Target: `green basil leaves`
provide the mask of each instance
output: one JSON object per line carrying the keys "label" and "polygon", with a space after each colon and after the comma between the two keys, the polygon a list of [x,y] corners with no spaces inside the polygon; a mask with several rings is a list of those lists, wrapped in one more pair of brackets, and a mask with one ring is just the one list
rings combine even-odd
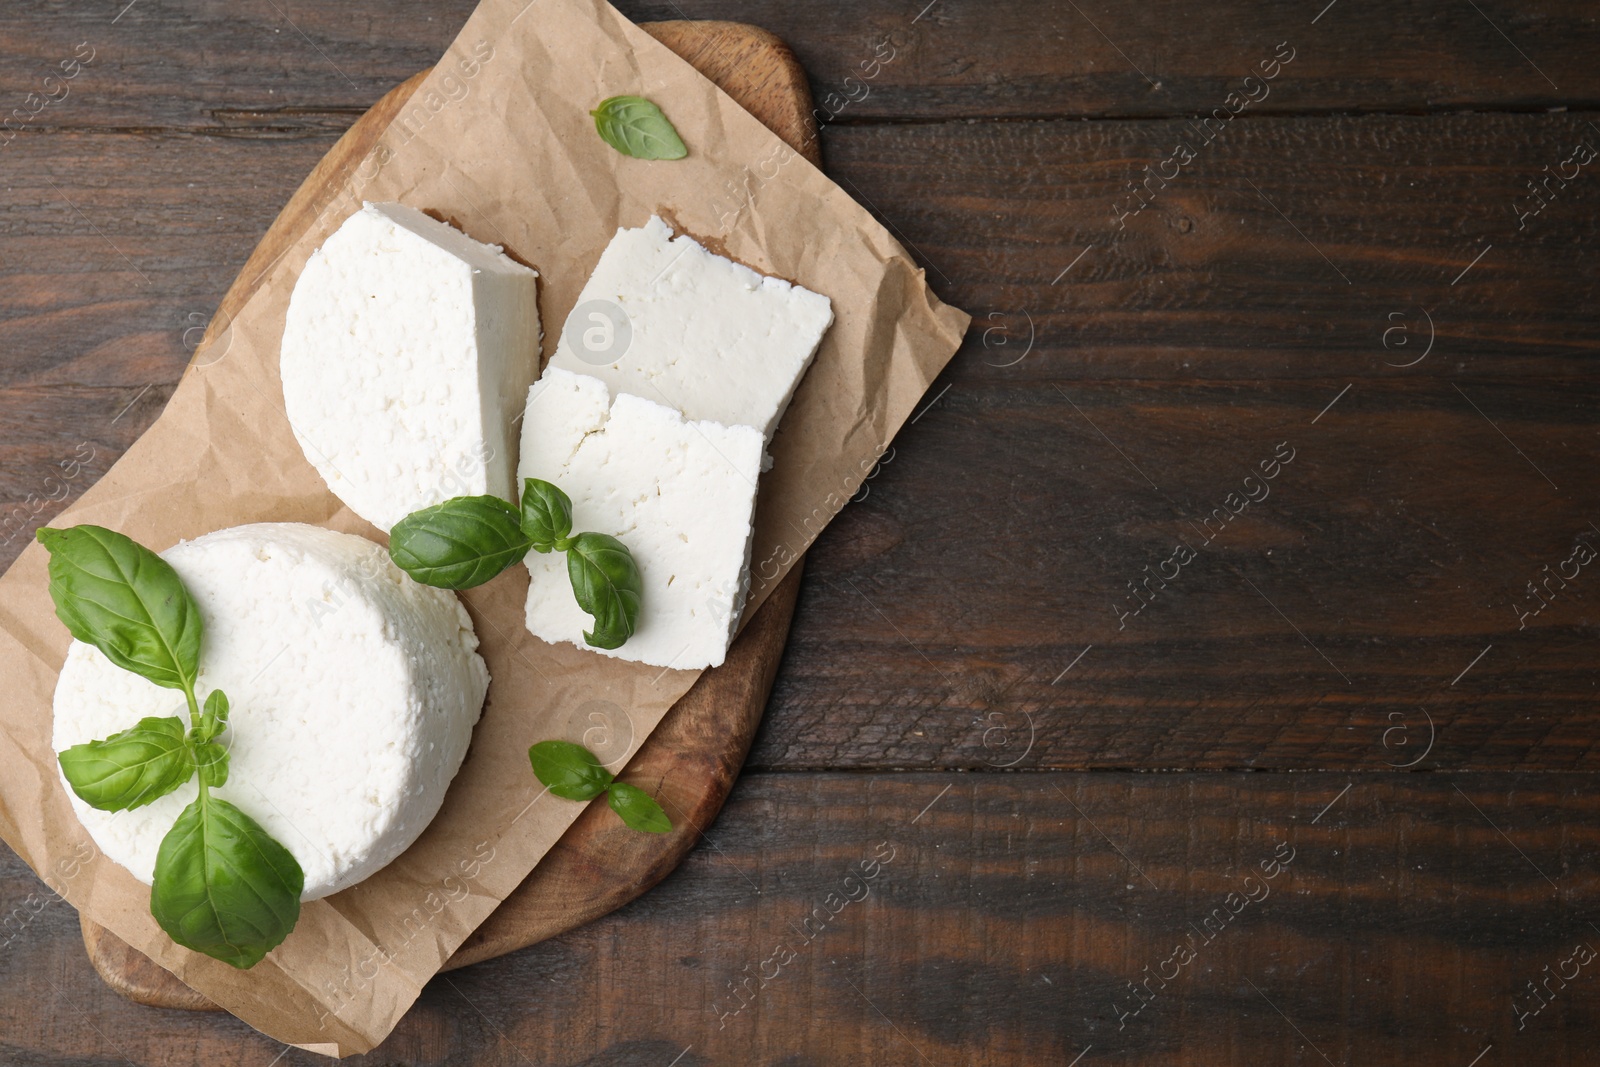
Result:
{"label": "green basil leaves", "polygon": [[197,607],[170,564],[124,535],[97,526],[83,525],[64,530],[41,528],[36,537],[49,551],[50,592],[58,615],[74,638],[95,646],[115,664],[167,689],[190,690],[197,675],[202,625]]}
{"label": "green basil leaves", "polygon": [[670,831],[672,824],[658,802],[647,793],[637,787],[618,781],[600,763],[597,757],[583,746],[568,741],[545,741],[534,745],[528,753],[536,777],[554,795],[575,801],[589,801],[603,793],[608,794],[608,804],[630,828],[644,832],[663,833]]}
{"label": "green basil leaves", "polygon": [[221,690],[214,690],[208,697],[204,705],[199,726],[196,731],[196,740],[200,742],[211,742],[225,729],[230,709],[228,698]]}
{"label": "green basil leaves", "polygon": [[544,553],[559,549],[564,551],[572,526],[572,508],[570,498],[552,483],[536,479],[526,479],[521,504],[521,529],[529,539],[534,550]]}
{"label": "green basil leaves", "polygon": [[408,515],[392,528],[389,552],[394,563],[421,584],[456,590],[471,588],[491,580],[530,552],[566,552],[570,580],[579,606],[595,618],[595,626],[583,636],[592,647],[617,649],[636,631],[642,598],[642,578],[630,551],[617,538],[597,533],[571,534],[573,520],[571,499],[551,482],[525,478],[519,509],[494,496],[456,497]]}
{"label": "green basil leaves", "polygon": [[623,95],[606,99],[591,113],[600,137],[616,150],[631,157],[649,160],[672,160],[685,158],[687,149],[676,130],[658,106],[639,96]]}
{"label": "green basil leaves", "polygon": [[620,647],[633,633],[636,627],[642,598],[642,580],[629,550],[613,536],[595,533],[582,533],[571,539],[567,554],[569,577],[580,607],[595,618],[594,630],[583,633],[585,641],[592,646],[609,649]]}
{"label": "green basil leaves", "polygon": [[495,496],[456,497],[406,516],[391,529],[390,554],[395,564],[422,584],[454,590],[468,589],[486,583],[523,558],[529,549],[529,540],[520,527],[518,510]]}
{"label": "green basil leaves", "polygon": [[597,757],[583,746],[568,741],[545,741],[532,746],[529,751],[529,758],[536,776],[555,796],[577,801],[589,801],[603,793],[613,783],[613,775],[602,766]]}
{"label": "green basil leaves", "polygon": [[203,787],[198,798],[183,811],[159,847],[150,909],[158,924],[178,943],[242,969],[250,968],[290,934],[298,918],[305,877],[294,857],[249,816],[229,802],[213,797]]}
{"label": "green basil leaves", "polygon": [[643,790],[626,783],[616,782],[611,785],[608,791],[608,804],[629,827],[640,831],[654,833],[665,833],[671,830],[672,824],[658,802]]}
{"label": "green basil leaves", "polygon": [[176,790],[194,776],[196,769],[195,755],[186,740],[184,723],[177,717],[156,718],[143,718],[136,726],[106,738],[70,747],[57,756],[64,775],[76,794],[93,808],[114,812],[136,809]]}
{"label": "green basil leaves", "polygon": [[229,771],[229,754],[226,748],[215,741],[225,728],[229,712],[229,700],[221,690],[214,690],[206,700],[199,725],[193,732],[194,747],[193,754],[202,782],[208,787],[218,787],[226,783]]}
{"label": "green basil leaves", "polygon": [[176,790],[198,775],[198,796],[178,818],[158,849],[151,899],[151,914],[176,943],[241,968],[250,968],[287,937],[297,921],[305,875],[293,856],[243,811],[208,792],[229,779],[229,750],[217,739],[226,731],[231,705],[222,690],[212,690],[201,710],[195,693],[203,631],[199,609],[173,568],[157,555],[123,535],[95,526],[79,526],[64,530],[40,529],[38,539],[49,551],[50,592],[59,617],[74,637],[96,647],[115,664],[165,688],[182,690],[190,712],[188,728],[179,717],[149,718],[108,738],[70,747],[57,756],[64,776],[76,795],[93,808],[114,812],[136,809]]}

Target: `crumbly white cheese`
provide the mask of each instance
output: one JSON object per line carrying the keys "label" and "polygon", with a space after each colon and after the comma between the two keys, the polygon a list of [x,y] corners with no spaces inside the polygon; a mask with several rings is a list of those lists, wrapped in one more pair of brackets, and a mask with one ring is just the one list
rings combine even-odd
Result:
{"label": "crumbly white cheese", "polygon": [[[600,258],[562,332],[551,366],[601,379],[616,394],[629,393],[673,407],[690,419],[757,427],[769,441],[833,318],[829,298],[777,278],[767,277],[710,252],[686,235],[675,238],[661,219],[653,216],[642,228],[619,230]],[[607,322],[611,308],[620,309],[621,316]]]}
{"label": "crumbly white cheese", "polygon": [[[232,703],[230,725],[222,740],[231,753],[229,780],[212,792],[243,809],[294,855],[306,874],[304,900],[317,899],[363,880],[399,856],[433,819],[466,753],[489,681],[470,619],[453,593],[419,585],[394,567],[383,548],[363,538],[300,524],[255,524],[218,531],[162,552],[195,597],[204,622],[198,697],[220,687]],[[188,723],[184,698],[113,665],[93,646],[73,641],[55,691],[53,743],[57,751],[129,728],[145,717],[177,716]],[[144,807],[116,813],[94,810],[67,791],[81,822],[104,853],[149,884],[160,842],[197,790],[193,781]]]}
{"label": "crumbly white cheese", "polygon": [[[603,381],[551,367],[530,390],[524,420],[519,478],[533,477],[553,482],[572,499],[574,531],[615,535],[628,546],[641,572],[643,591],[639,628],[618,650],[596,650],[617,658],[684,670],[722,664],[742,607],[742,585],[748,567],[756,489],[761,466],[763,435],[753,427],[685,420],[679,411],[627,393],[612,399]],[[532,577],[527,600],[527,629],[547,642],[567,641],[587,649],[582,633],[593,628],[593,619],[576,604],[563,554],[530,552],[526,561]]]}
{"label": "crumbly white cheese", "polygon": [[368,204],[349,218],[308,261],[290,300],[280,355],[286,412],[301,449],[335,495],[359,515],[385,531],[410,512],[456,495],[494,494],[514,501],[514,416],[538,370],[540,346],[536,272],[404,204]]}

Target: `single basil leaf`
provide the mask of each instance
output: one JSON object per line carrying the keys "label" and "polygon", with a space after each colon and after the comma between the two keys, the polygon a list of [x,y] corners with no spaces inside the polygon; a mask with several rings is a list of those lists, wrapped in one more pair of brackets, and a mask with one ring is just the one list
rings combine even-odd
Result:
{"label": "single basil leaf", "polygon": [[177,717],[153,718],[142,718],[136,726],[106,738],[70,747],[57,756],[64,775],[76,795],[96,809],[115,812],[141,807],[177,789],[195,775],[195,761],[186,743],[184,722]]}
{"label": "single basil leaf", "polygon": [[592,646],[609,649],[620,647],[636,630],[642,595],[642,579],[630,551],[617,538],[597,533],[579,533],[567,549],[569,577],[579,606],[596,619],[593,631],[583,633],[585,641]]}
{"label": "single basil leaf", "polygon": [[658,802],[646,792],[627,783],[617,782],[611,785],[608,791],[608,803],[626,825],[635,830],[652,833],[666,833],[672,829],[672,823]]}
{"label": "single basil leaf", "polygon": [[251,818],[234,805],[203,792],[183,811],[158,848],[150,911],[163,930],[179,944],[244,970],[252,966],[287,937],[298,919],[305,875],[294,857]]}
{"label": "single basil leaf", "polygon": [[639,96],[624,95],[606,99],[592,112],[598,133],[610,146],[628,156],[650,160],[671,160],[686,157],[687,149],[675,128],[658,106]]}
{"label": "single basil leaf", "polygon": [[58,616],[75,638],[95,646],[115,664],[165,688],[183,690],[191,688],[198,671],[203,623],[197,606],[173,568],[159,556],[119,533],[98,526],[82,525],[63,530],[41,528],[36,536],[49,552],[49,588]]}
{"label": "single basil leaf", "polygon": [[572,523],[572,505],[569,497],[553,483],[527,477],[521,499],[521,530],[532,542],[533,549],[542,553],[547,552],[570,535]]}
{"label": "single basil leaf", "polygon": [[519,511],[495,496],[455,497],[408,515],[391,529],[389,552],[395,564],[421,584],[456,590],[481,586],[526,556],[531,543],[519,526]]}
{"label": "single basil leaf", "polygon": [[230,752],[222,745],[214,741],[206,741],[195,745],[193,757],[202,783],[209,788],[222,786],[228,781]]}
{"label": "single basil leaf", "polygon": [[230,709],[228,699],[222,690],[213,690],[206,699],[199,726],[195,733],[194,739],[198,744],[212,741],[225,730]]}
{"label": "single basil leaf", "polygon": [[529,751],[529,757],[536,777],[552,793],[565,799],[586,801],[598,796],[613,783],[613,775],[602,766],[596,756],[581,745],[564,741],[545,741],[534,745]]}

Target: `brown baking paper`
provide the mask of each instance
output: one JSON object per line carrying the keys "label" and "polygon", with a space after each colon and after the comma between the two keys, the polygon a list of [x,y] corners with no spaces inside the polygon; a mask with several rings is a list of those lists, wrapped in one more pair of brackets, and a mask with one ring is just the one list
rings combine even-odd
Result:
{"label": "brown baking paper", "polygon": [[[159,420],[55,526],[92,522],[116,529],[157,550],[219,528],[260,521],[300,521],[380,537],[331,496],[296,444],[284,414],[277,355],[289,295],[306,258],[364,199],[401,201],[456,221],[474,238],[503,245],[541,271],[541,307],[548,351],[602,249],[619,226],[640,226],[653,212],[762,272],[790,279],[830,297],[837,317],[774,440],[775,467],[762,478],[748,615],[858,487],[961,341],[969,316],[938,302],[901,246],[858,204],[673,53],[598,0],[487,0],[376,147],[222,334],[202,347]],[[559,734],[581,703],[602,698],[625,708],[634,725],[630,756],[699,674],[625,663],[532,638],[522,624],[527,575],[520,567],[465,595],[493,680],[471,750],[436,820],[408,852],[364,883],[305,907],[286,943],[247,973],[177,947],[148,914],[149,889],[98,852],[70,809],[51,746],[51,699],[70,639],[47,597],[46,552],[34,543],[0,581],[0,677],[5,681],[0,732],[0,836],[76,907],[244,1021],[279,1040],[333,1056],[365,1052],[385,1038],[447,958],[533,868],[581,812],[581,805],[543,795],[526,759],[529,744]],[[588,110],[616,94],[645,94],[664,108],[691,149],[685,161],[649,162],[624,157],[597,137]]]}

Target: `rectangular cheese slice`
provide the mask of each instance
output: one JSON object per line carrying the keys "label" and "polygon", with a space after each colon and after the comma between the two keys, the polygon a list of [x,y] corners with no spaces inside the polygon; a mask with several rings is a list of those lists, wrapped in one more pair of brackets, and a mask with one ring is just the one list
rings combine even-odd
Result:
{"label": "rectangular cheese slice", "polygon": [[[754,507],[763,447],[762,433],[751,427],[687,420],[676,410],[635,395],[612,396],[604,381],[552,367],[528,391],[518,478],[536,477],[554,483],[573,500],[573,531],[615,535],[630,549],[642,574],[643,590],[639,628],[618,650],[593,649],[617,658],[684,670],[720,665],[736,629],[749,560]],[[527,600],[527,627],[537,638],[589,648],[581,636],[594,622],[575,602],[564,553],[529,553],[526,562],[532,577]]]}
{"label": "rectangular cheese slice", "polygon": [[491,494],[515,501],[515,414],[537,372],[541,341],[535,271],[413,208],[397,203],[367,204],[342,224],[307,263],[290,298],[280,364],[287,415],[305,455],[337,497],[372,524],[385,531],[410,512],[454,496]]}
{"label": "rectangular cheese slice", "polygon": [[601,379],[613,392],[634,394],[673,407],[690,419],[757,427],[769,441],[833,318],[829,298],[777,278],[767,277],[710,252],[688,236],[676,237],[661,219],[653,216],[641,229],[620,229],[603,253],[565,325],[551,366]]}

